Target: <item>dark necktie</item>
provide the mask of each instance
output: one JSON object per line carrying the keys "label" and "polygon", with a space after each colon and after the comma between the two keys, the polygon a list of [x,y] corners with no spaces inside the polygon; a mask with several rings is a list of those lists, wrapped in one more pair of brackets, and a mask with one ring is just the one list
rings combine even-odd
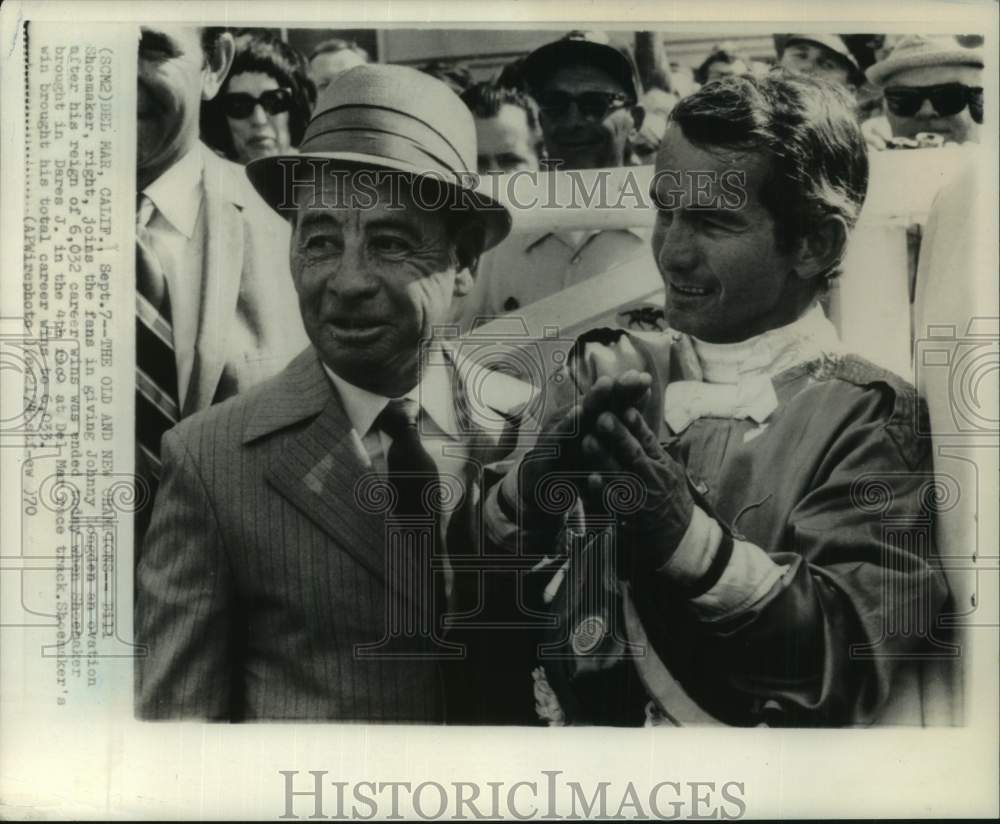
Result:
{"label": "dark necktie", "polygon": [[154,484],[160,477],[160,438],[180,419],[178,385],[168,285],[162,264],[155,254],[148,225],[155,209],[153,202],[145,195],[140,195],[136,231],[137,318],[136,327],[136,431],[137,465],[151,474]]}
{"label": "dark necktie", "polygon": [[[376,421],[376,425],[393,439],[387,454],[388,478],[397,495],[397,501],[392,513],[398,519],[418,519],[405,528],[436,537],[441,513],[439,475],[436,463],[421,443],[417,424],[420,408],[415,401],[408,399],[390,400]],[[415,551],[406,561],[408,568],[404,573],[414,577],[410,580],[429,582],[432,588],[431,599],[424,602],[427,593],[418,594],[418,600],[430,606],[429,618],[435,627],[447,604],[443,569],[433,565],[433,548],[436,542],[432,539],[426,542],[412,541],[412,547],[426,547],[426,551]]]}
{"label": "dark necktie", "polygon": [[420,405],[409,399],[390,400],[390,402],[376,420],[376,426],[390,436],[392,440],[387,456],[389,479],[398,496],[393,515],[405,517],[425,517],[437,515],[439,509],[437,502],[439,476],[436,463],[420,442],[417,422]]}

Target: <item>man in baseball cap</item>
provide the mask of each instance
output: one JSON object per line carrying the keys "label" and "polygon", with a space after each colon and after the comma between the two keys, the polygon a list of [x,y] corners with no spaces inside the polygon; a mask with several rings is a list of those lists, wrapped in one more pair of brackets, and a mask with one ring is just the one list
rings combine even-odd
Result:
{"label": "man in baseball cap", "polygon": [[[881,87],[892,137],[920,145],[924,135],[935,136],[952,143],[978,142],[983,116],[983,50],[977,46],[967,47],[955,36],[907,35],[899,40],[888,56],[868,68],[866,75],[870,82]],[[880,147],[866,130],[869,145]]]}
{"label": "man in baseball cap", "polygon": [[774,36],[776,52],[778,56],[780,66],[794,73],[816,76],[848,88],[853,91],[860,86],[864,79],[857,61],[841,36],[834,34],[787,34]]}
{"label": "man in baseball cap", "polygon": [[470,289],[481,253],[504,238],[511,222],[506,209],[475,191],[476,135],[471,113],[442,81],[402,66],[365,65],[346,71],[322,93],[298,153],[251,162],[246,171],[262,198],[291,221],[291,275],[310,345],[270,382],[184,421],[163,438],[163,480],[137,578],[136,635],[150,650],[138,666],[137,711],[141,718],[257,719],[419,722],[510,720],[489,689],[504,690],[503,673],[487,672],[490,662],[502,661],[503,630],[488,633],[489,656],[454,624],[445,630],[445,614],[476,615],[481,579],[449,562],[458,554],[478,553],[481,538],[474,510],[482,496],[472,440],[499,461],[505,449],[491,420],[514,418],[531,388],[506,374],[478,385],[473,407],[455,350],[435,337],[435,325],[446,323],[452,300]]}
{"label": "man in baseball cap", "polygon": [[541,124],[550,161],[561,161],[563,169],[607,168],[626,165],[629,135],[642,127],[643,109],[639,104],[642,88],[634,62],[626,51],[610,45],[606,36],[598,32],[571,32],[563,38],[540,47],[526,57],[521,68],[521,78],[539,105]]}

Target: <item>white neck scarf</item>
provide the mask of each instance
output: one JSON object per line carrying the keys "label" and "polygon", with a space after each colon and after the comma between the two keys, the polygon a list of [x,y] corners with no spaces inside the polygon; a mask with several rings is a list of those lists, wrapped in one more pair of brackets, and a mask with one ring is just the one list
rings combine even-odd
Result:
{"label": "white neck scarf", "polygon": [[671,382],[665,391],[664,417],[673,432],[680,433],[695,419],[702,417],[748,418],[762,426],[778,405],[772,382],[774,376],[792,367],[826,355],[839,352],[841,348],[836,331],[818,303],[813,305],[794,322],[736,343],[719,345],[690,338],[704,379]]}

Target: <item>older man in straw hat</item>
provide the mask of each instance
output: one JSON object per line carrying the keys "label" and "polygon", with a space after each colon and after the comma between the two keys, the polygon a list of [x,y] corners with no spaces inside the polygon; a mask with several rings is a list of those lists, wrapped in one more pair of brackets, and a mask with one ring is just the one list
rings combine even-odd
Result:
{"label": "older man in straw hat", "polygon": [[481,700],[475,676],[481,656],[441,621],[444,612],[476,612],[490,582],[462,570],[456,555],[478,552],[479,468],[503,457],[505,439],[488,422],[504,419],[526,396],[527,385],[500,374],[477,399],[485,417],[469,411],[452,350],[435,340],[434,326],[445,322],[452,299],[471,288],[478,257],[508,234],[510,217],[504,208],[470,187],[477,156],[473,119],[459,98],[437,79],[404,67],[372,65],[350,69],[324,92],[297,155],[256,160],[246,171],[260,194],[293,224],[289,260],[310,345],[283,373],[245,394],[187,420],[163,438],[164,480],[138,576],[136,636],[149,650],[138,666],[137,714],[146,718],[317,719],[411,722],[503,720],[500,708],[471,709],[470,695]]}

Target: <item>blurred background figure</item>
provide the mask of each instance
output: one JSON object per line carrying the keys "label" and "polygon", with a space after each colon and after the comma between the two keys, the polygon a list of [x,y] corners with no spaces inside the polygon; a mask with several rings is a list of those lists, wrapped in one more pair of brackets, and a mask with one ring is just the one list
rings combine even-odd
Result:
{"label": "blurred background figure", "polygon": [[776,54],[781,67],[791,72],[819,77],[849,89],[852,93],[863,83],[864,78],[857,60],[841,36],[834,34],[780,34],[774,36]]}
{"label": "blurred background figure", "polygon": [[331,38],[316,45],[310,54],[308,65],[308,73],[317,90],[317,94],[323,91],[334,79],[345,71],[356,66],[365,64],[370,61],[367,51],[352,41],[339,38]]}
{"label": "blurred background figure", "polygon": [[705,60],[693,73],[694,79],[700,84],[704,84],[718,78],[731,75],[742,76],[751,73],[751,60],[740,52],[732,42],[726,42],[717,45]]}
{"label": "blurred background figure", "polygon": [[694,78],[692,68],[677,61],[670,60],[670,69],[671,85],[678,98],[682,98],[697,91],[701,87]]}
{"label": "blurred background figure", "polygon": [[656,32],[643,31],[635,33],[635,61],[642,86],[645,90],[640,99],[644,114],[642,124],[630,139],[635,161],[640,165],[652,164],[666,128],[667,118],[679,98],[675,85],[675,80],[662,38]]}
{"label": "blurred background figure", "polygon": [[456,94],[460,95],[473,84],[473,78],[467,67],[461,63],[441,60],[434,60],[420,66],[419,70],[447,84]]}
{"label": "blurred background figure", "polygon": [[536,104],[528,95],[515,89],[504,88],[492,82],[487,81],[473,84],[460,95],[472,113],[476,125],[478,173],[482,174],[490,172],[537,171],[544,153],[544,146]]}
{"label": "blurred background figure", "polygon": [[235,33],[236,50],[232,67],[218,96],[202,104],[201,131],[203,140],[224,157],[244,165],[252,160],[288,152],[299,145],[316,98],[315,87],[307,75],[304,58],[286,43],[266,30],[242,30]]}
{"label": "blurred background figure", "polygon": [[527,87],[539,105],[541,122],[549,162],[567,170],[625,166],[630,155],[629,136],[642,128],[644,112],[639,102],[643,91],[636,67],[629,53],[608,43],[606,36],[597,32],[571,32],[564,38],[540,47],[525,57],[520,73]]}
{"label": "blurred background figure", "polygon": [[980,127],[983,121],[983,53],[980,39],[975,37],[962,40],[953,35],[947,36],[908,35],[899,39],[890,53],[866,71],[868,79],[883,90],[886,116],[865,123],[865,134],[870,148],[883,149],[892,146],[904,147],[953,143],[979,142]]}

